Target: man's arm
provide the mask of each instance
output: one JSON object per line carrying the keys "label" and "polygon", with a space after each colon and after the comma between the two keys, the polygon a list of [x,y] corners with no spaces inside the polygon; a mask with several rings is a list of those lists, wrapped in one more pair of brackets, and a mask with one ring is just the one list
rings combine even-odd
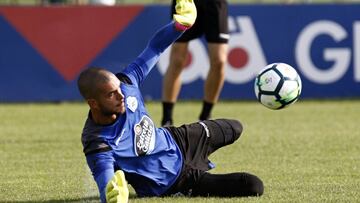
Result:
{"label": "man's arm", "polygon": [[156,32],[149,42],[147,46],[141,54],[137,57],[135,61],[128,66],[122,73],[129,77],[133,84],[137,85],[141,84],[148,74],[158,61],[161,53],[177,39],[181,36],[183,32],[191,27],[195,21],[197,12],[193,0],[177,0],[176,9],[177,14],[174,15],[174,21],[166,25]]}
{"label": "man's arm", "polygon": [[100,194],[100,198],[102,203],[106,203],[106,187],[109,181],[113,178],[114,174],[114,161],[110,151],[106,152],[104,152],[88,155],[86,157],[88,165],[96,182]]}
{"label": "man's arm", "polygon": [[144,50],[135,60],[135,61],[130,64],[121,73],[124,74],[130,79],[133,84],[139,86],[146,77],[150,71],[155,65],[158,61],[161,53],[182,34],[182,31],[176,30],[174,21],[158,30],[156,34],[152,38],[149,42],[147,46]]}

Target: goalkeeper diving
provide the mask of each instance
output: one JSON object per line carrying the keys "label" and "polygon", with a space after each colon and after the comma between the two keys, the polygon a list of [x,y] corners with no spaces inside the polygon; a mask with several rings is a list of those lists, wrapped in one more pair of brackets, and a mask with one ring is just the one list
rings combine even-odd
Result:
{"label": "goalkeeper diving", "polygon": [[78,87],[81,94],[89,106],[90,110],[82,132],[82,143],[87,162],[99,190],[101,202],[124,203],[128,201],[129,196],[128,183],[133,187],[138,197],[145,197],[182,195],[190,197],[200,196],[207,197],[211,196],[224,197],[259,196],[263,194],[263,183],[258,177],[249,173],[239,172],[224,174],[212,174],[208,171],[216,166],[207,158],[211,153],[224,146],[231,144],[240,138],[243,128],[240,121],[229,119],[205,120],[190,124],[185,124],[179,127],[156,127],[147,111],[139,88],[151,70],[158,62],[160,54],[194,24],[196,17],[196,8],[193,0],[177,0],[176,7],[176,13],[173,17],[173,21],[158,30],[140,55],[121,72],[114,74],[104,68],[96,67],[91,67],[81,72],[78,79]]}

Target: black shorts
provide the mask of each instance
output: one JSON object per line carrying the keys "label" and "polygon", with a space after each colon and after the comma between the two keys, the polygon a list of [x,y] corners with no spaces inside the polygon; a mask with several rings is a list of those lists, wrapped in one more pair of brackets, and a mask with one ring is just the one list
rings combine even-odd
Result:
{"label": "black shorts", "polygon": [[[195,4],[197,8],[197,18],[194,25],[181,36],[176,42],[188,42],[193,39],[201,37],[203,35],[205,35],[206,41],[214,43],[227,43],[229,38],[228,23],[228,5],[226,0],[194,0]],[[175,8],[176,0],[173,0],[172,5],[172,14],[176,13],[175,12]]]}
{"label": "black shorts", "polygon": [[179,127],[167,127],[178,145],[183,155],[184,163],[181,174],[175,183],[165,195],[171,195],[177,193],[188,194],[199,179],[205,172],[212,168],[211,162],[209,161],[208,156],[219,148],[230,144],[239,138],[242,131],[242,125],[237,120],[221,119],[215,120],[208,120],[186,125],[183,125]]}

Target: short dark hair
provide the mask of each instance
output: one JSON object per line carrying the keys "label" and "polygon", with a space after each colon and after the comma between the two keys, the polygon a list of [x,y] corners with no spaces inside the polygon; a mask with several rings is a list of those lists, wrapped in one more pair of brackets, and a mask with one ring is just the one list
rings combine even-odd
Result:
{"label": "short dark hair", "polygon": [[104,83],[110,81],[110,72],[105,69],[97,67],[90,67],[81,72],[78,78],[77,84],[80,93],[85,99],[96,98],[98,94],[98,84],[100,83]]}

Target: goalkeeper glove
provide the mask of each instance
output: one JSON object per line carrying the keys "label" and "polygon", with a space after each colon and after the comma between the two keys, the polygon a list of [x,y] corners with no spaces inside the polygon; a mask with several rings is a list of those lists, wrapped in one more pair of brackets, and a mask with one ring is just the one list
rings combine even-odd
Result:
{"label": "goalkeeper glove", "polygon": [[117,170],[112,179],[107,183],[106,190],[106,199],[107,203],[127,203],[128,201],[129,191],[127,186],[127,182],[124,175],[123,171],[119,170]]}
{"label": "goalkeeper glove", "polygon": [[197,12],[196,7],[193,1],[194,0],[176,0],[176,7],[175,5],[176,14],[173,15],[173,20],[174,18],[176,28],[181,31],[184,31],[190,28],[195,22],[197,16]]}

